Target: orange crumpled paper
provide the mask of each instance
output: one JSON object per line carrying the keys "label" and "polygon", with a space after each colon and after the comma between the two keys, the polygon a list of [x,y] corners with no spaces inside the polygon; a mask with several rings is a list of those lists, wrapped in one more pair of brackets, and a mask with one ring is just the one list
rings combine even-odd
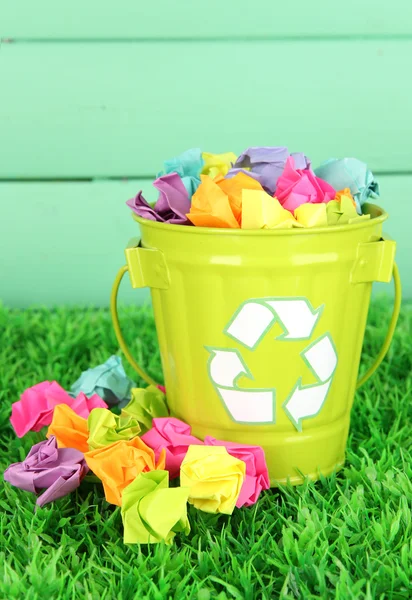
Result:
{"label": "orange crumpled paper", "polygon": [[202,227],[229,228],[240,228],[242,209],[242,190],[246,189],[264,191],[259,182],[244,173],[239,173],[231,179],[226,179],[222,176],[218,174],[213,181],[209,176],[204,175],[200,175],[201,183],[192,198],[192,202],[190,211],[186,216],[194,225]]}
{"label": "orange crumpled paper", "polygon": [[349,197],[356,209],[356,203],[353,197],[349,188],[344,188],[344,189],[337,191],[334,200],[341,202],[343,196]]}
{"label": "orange crumpled paper", "polygon": [[95,475],[102,480],[106,499],[110,503],[121,506],[121,499],[124,488],[134,481],[138,474],[156,470],[161,470],[165,469],[165,463],[166,455],[164,449],[160,454],[158,462],[156,463],[154,451],[145,444],[140,438],[136,436],[130,440],[123,440],[112,444],[108,446],[85,453],[85,458],[88,465]]}
{"label": "orange crumpled paper", "polygon": [[81,417],[69,406],[65,404],[60,404],[55,406],[52,421],[48,429],[47,438],[54,436],[57,442],[58,448],[72,448],[84,453],[89,451],[88,442],[89,431],[87,419]]}

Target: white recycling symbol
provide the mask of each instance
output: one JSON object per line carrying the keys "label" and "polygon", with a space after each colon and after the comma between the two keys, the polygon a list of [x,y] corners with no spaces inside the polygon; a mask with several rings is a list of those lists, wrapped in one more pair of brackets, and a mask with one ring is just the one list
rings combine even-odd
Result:
{"label": "white recycling symbol", "polygon": [[[323,306],[315,310],[306,298],[290,298],[274,297],[248,300],[241,305],[225,329],[224,333],[250,350],[254,350],[275,322],[279,323],[284,332],[275,339],[289,341],[310,340],[322,312]],[[253,424],[267,424],[275,422],[276,412],[276,389],[241,389],[236,382],[243,375],[251,379],[254,377],[244,362],[239,350],[206,346],[210,353],[208,366],[210,378],[225,407],[235,422]],[[317,415],[323,406],[329,391],[337,364],[337,354],[330,334],[326,333],[311,343],[301,352],[301,356],[316,378],[316,383],[303,386],[300,376],[283,405],[283,409],[298,431],[302,431],[302,421]]]}

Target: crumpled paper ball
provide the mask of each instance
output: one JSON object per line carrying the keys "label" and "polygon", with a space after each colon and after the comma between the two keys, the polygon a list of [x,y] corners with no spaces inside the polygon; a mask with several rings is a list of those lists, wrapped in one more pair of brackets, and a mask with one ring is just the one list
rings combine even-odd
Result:
{"label": "crumpled paper ball", "polygon": [[375,198],[379,197],[379,185],[372,172],[365,163],[355,158],[345,158],[341,159],[331,158],[324,162],[315,170],[315,174],[327,182],[337,190],[341,190],[344,188],[349,188],[355,200],[356,204],[357,213],[362,215],[362,205],[370,198]]}
{"label": "crumpled paper ball", "polygon": [[137,420],[140,426],[142,434],[151,428],[153,418],[162,417],[167,417],[169,413],[166,402],[165,395],[160,388],[151,385],[146,388],[133,388],[131,392],[131,400],[122,410],[122,415],[132,417]]}
{"label": "crumpled paper ball", "polygon": [[131,394],[131,389],[136,385],[127,375],[123,367],[120,356],[112,355],[109,359],[102,364],[84,371],[79,378],[71,387],[71,393],[76,395],[82,392],[89,397],[97,393],[109,406],[117,405],[122,406],[130,400]]}
{"label": "crumpled paper ball", "polygon": [[259,446],[254,446],[219,440],[207,435],[203,443],[208,446],[224,446],[230,455],[244,462],[246,467],[246,474],[236,505],[239,508],[243,506],[250,506],[256,503],[262,490],[266,490],[270,488],[270,484],[267,466],[263,449]]}
{"label": "crumpled paper ball", "polygon": [[245,189],[242,193],[242,218],[241,225],[242,229],[286,229],[304,227],[295,218],[290,211],[284,209],[277,199],[263,191]]}
{"label": "crumpled paper ball", "polygon": [[153,208],[144,198],[141,190],[136,197],[129,200],[125,203],[139,216],[149,220],[172,224],[181,224],[185,225],[190,224],[187,219],[186,214],[190,209],[190,199],[188,193],[180,176],[176,173],[171,173],[158,178],[153,182],[153,186],[159,190],[159,197]]}
{"label": "crumpled paper ball", "polygon": [[258,181],[269,195],[274,195],[277,188],[277,182],[285,167],[286,161],[288,157],[292,156],[297,169],[305,169],[310,167],[310,160],[302,153],[292,153],[291,155],[286,147],[251,147],[242,152],[237,159],[232,169],[228,172],[227,177],[232,177],[236,175],[240,172],[244,172]]}
{"label": "crumpled paper ball", "polygon": [[158,460],[162,451],[166,451],[166,469],[170,474],[171,479],[178,477],[181,464],[186,455],[189,446],[204,444],[201,440],[191,435],[191,427],[177,418],[169,417],[167,418],[157,418],[153,419],[153,427],[143,435],[141,439],[150,447],[154,450],[156,458]]}
{"label": "crumpled paper ball", "polygon": [[229,180],[219,176],[213,180],[209,177],[205,175],[201,175],[201,184],[192,198],[192,203],[187,217],[194,225],[202,227],[239,228],[241,219],[242,207],[242,195],[245,189],[264,191],[259,183],[244,173],[240,173],[235,177]]}
{"label": "crumpled paper ball", "polygon": [[71,396],[56,382],[43,381],[25,390],[18,401],[12,404],[12,414],[10,420],[13,427],[18,437],[21,437],[29,431],[40,431],[43,427],[48,425],[52,422],[53,412],[56,405],[63,404],[69,405],[75,413],[84,418],[87,418],[91,410],[96,407],[107,408],[107,404],[96,394],[88,398],[81,392],[75,399]]}
{"label": "crumpled paper ball", "polygon": [[[74,412],[71,407],[65,404],[60,404],[55,407],[52,420],[47,433],[47,438],[54,436],[59,448],[73,448],[83,453],[89,450],[88,442],[89,432],[87,419],[82,418]],[[96,410],[102,410],[106,413],[111,412],[106,409],[93,409]]]}
{"label": "crumpled paper ball", "polygon": [[169,488],[168,472],[159,470],[139,474],[134,481],[123,490],[121,511],[124,529],[124,543],[158,543],[162,541],[170,545],[176,533],[183,533],[187,534],[191,531],[187,513],[187,503],[189,490],[183,487]]}
{"label": "crumpled paper ball", "polygon": [[157,177],[162,177],[167,174],[173,173],[177,173],[180,177],[187,191],[189,200],[190,199],[200,183],[200,173],[204,164],[204,159],[201,151],[198,147],[197,148],[189,149],[177,156],[167,160],[164,163],[164,169],[158,173]]}
{"label": "crumpled paper ball", "polygon": [[88,467],[81,452],[71,448],[58,448],[56,440],[53,436],[33,446],[23,462],[11,464],[4,474],[4,479],[15,487],[38,494],[41,490],[46,489],[37,499],[36,504],[40,507],[70,493],[77,488],[88,471]]}
{"label": "crumpled paper ball", "polygon": [[207,175],[213,179],[218,175],[225,176],[236,160],[236,156],[233,152],[229,152],[218,154],[203,152],[202,156],[204,163],[201,173]]}
{"label": "crumpled paper ball", "polygon": [[328,225],[337,225],[350,224],[370,219],[370,214],[360,215],[358,214],[351,195],[339,194],[339,200],[331,200],[326,206],[327,219]]}
{"label": "crumpled paper ball", "polygon": [[181,466],[180,479],[181,486],[190,488],[188,501],[197,508],[206,512],[232,514],[240,493],[245,477],[246,467],[244,462],[230,455],[223,446],[190,446]]}
{"label": "crumpled paper ball", "polygon": [[141,473],[158,469],[163,470],[165,466],[165,452],[161,453],[158,461],[156,462],[153,450],[146,445],[140,438],[136,436],[130,440],[124,440],[117,442],[105,447],[96,449],[85,453],[85,458],[89,467],[98,478],[102,480],[106,499],[110,503],[121,506],[122,491]]}
{"label": "crumpled paper ball", "polygon": [[102,448],[122,440],[129,440],[140,434],[140,426],[135,418],[125,415],[116,415],[110,411],[101,409],[94,409],[90,414],[88,418],[88,427],[89,431],[88,444],[90,450],[94,450],[98,448]]}
{"label": "crumpled paper ball", "polygon": [[293,157],[289,157],[286,161],[285,168],[277,181],[276,196],[279,201],[285,209],[294,212],[301,204],[310,203],[326,203],[334,198],[336,194],[336,190],[326,182],[315,176],[311,169],[300,169],[296,168]]}

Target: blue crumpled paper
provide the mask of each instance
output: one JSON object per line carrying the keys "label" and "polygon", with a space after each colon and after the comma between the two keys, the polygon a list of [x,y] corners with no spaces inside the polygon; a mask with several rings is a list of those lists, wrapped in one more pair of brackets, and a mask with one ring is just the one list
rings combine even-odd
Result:
{"label": "blue crumpled paper", "polygon": [[372,172],[365,163],[355,158],[347,158],[339,159],[331,158],[324,162],[315,170],[315,174],[328,183],[337,191],[349,188],[356,203],[356,207],[358,214],[362,214],[362,206],[370,197],[375,198],[379,197],[379,185]]}
{"label": "blue crumpled paper", "polygon": [[129,379],[124,370],[120,356],[112,355],[105,363],[89,369],[83,372],[79,378],[71,387],[71,393],[77,396],[81,391],[88,397],[94,394],[98,394],[110,406],[120,405],[120,407],[124,406],[130,401],[132,388],[136,387],[136,383]]}
{"label": "blue crumpled paper", "polygon": [[200,173],[204,165],[204,161],[202,157],[202,152],[200,148],[194,148],[188,150],[173,158],[164,161],[163,170],[158,173],[157,177],[174,172],[178,174],[181,177],[190,199],[200,184]]}

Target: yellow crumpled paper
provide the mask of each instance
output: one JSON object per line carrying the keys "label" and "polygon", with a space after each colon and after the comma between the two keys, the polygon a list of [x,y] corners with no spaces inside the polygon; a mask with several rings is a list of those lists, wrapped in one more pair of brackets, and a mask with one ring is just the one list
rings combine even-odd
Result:
{"label": "yellow crumpled paper", "polygon": [[305,203],[296,208],[294,212],[294,216],[299,223],[305,227],[322,227],[328,225],[327,217],[326,204],[324,203]]}
{"label": "yellow crumpled paper", "polygon": [[[73,448],[78,450],[83,453],[89,451],[88,442],[88,423],[87,419],[81,417],[75,413],[71,407],[65,404],[57,404],[54,409],[52,421],[48,429],[47,438],[51,436],[55,437],[59,448]],[[98,409],[108,412],[107,409]]]}
{"label": "yellow crumpled paper", "polygon": [[132,417],[127,415],[117,415],[106,409],[98,408],[92,410],[88,418],[89,437],[88,441],[89,449],[92,450],[110,445],[121,440],[128,440],[139,434],[141,430],[138,421]]}
{"label": "yellow crumpled paper", "polygon": [[247,189],[243,189],[242,194],[242,220],[241,225],[242,229],[272,229],[298,227],[303,227],[296,220],[290,211],[284,209],[277,199],[271,196],[262,189],[261,191]]}
{"label": "yellow crumpled paper", "polygon": [[121,511],[124,529],[124,542],[129,544],[136,543],[157,543],[163,541],[167,544],[171,544],[176,533],[182,532],[186,534],[190,533],[190,525],[187,515],[187,504],[189,489],[181,487],[169,488],[169,475],[167,471],[159,470],[139,474],[134,481],[123,490]]}
{"label": "yellow crumpled paper", "polygon": [[197,508],[206,512],[232,514],[245,477],[246,466],[244,462],[229,455],[225,447],[221,446],[190,446],[181,465],[180,478],[181,487],[190,488],[188,501]]}
{"label": "yellow crumpled paper", "polygon": [[229,170],[236,161],[237,157],[233,152],[229,152],[217,154],[203,152],[202,156],[204,163],[201,173],[209,176],[213,179],[218,175],[226,175]]}

